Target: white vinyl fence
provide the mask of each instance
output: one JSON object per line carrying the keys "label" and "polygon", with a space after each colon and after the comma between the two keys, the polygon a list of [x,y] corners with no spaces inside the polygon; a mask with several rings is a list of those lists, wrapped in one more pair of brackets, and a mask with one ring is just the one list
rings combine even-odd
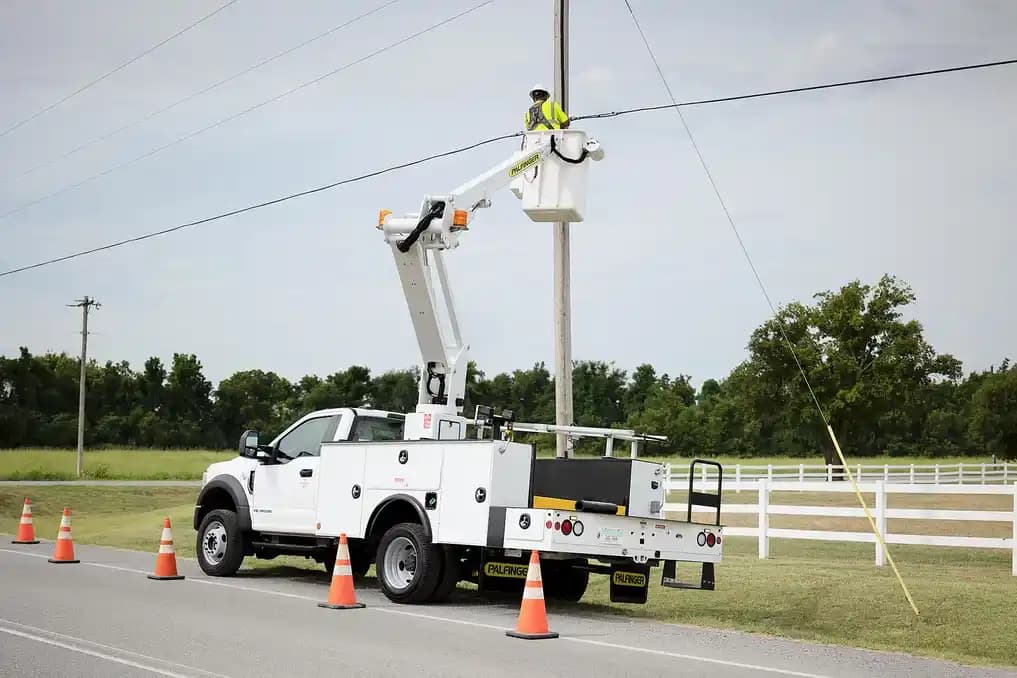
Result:
{"label": "white vinyl fence", "polygon": [[[988,484],[1009,484],[1017,481],[1017,463],[957,463],[959,464],[897,465],[890,464],[876,465],[854,464],[849,465],[852,474],[858,482],[881,480],[886,483],[983,485]],[[764,478],[770,481],[831,482],[838,480],[847,480],[847,475],[840,466],[826,465],[811,465],[802,463],[789,465],[725,465],[723,471],[724,481],[738,483]],[[677,490],[688,483],[689,468],[687,464],[667,464],[667,473],[673,489]],[[716,469],[703,465],[696,468],[697,481],[716,476]]]}
{"label": "white vinyl fence", "polygon": [[[875,503],[868,507],[887,544],[903,544],[1010,550],[1012,554],[1012,574],[1017,577],[1017,481],[1012,485],[945,485],[889,484],[880,480],[860,483],[860,491],[875,494]],[[754,504],[722,504],[722,513],[757,515],[758,527],[724,527],[724,536],[757,536],[759,559],[769,558],[771,538],[875,543],[875,566],[884,566],[884,555],[872,531],[858,532],[770,528],[770,516],[777,515],[859,518],[866,518],[862,507],[778,505],[770,503],[770,493],[774,491],[854,493],[850,483],[779,481],[772,482],[765,478],[754,481],[742,481],[737,484],[725,482],[725,490],[734,489],[758,491],[758,502]],[[897,494],[954,494],[1005,495],[1013,497],[1011,508],[1003,511],[890,508],[886,497]],[[1000,522],[1010,524],[1012,532],[1010,537],[970,537],[887,533],[887,519]],[[667,503],[663,509],[673,517],[686,514],[686,503]],[[716,490],[716,479],[704,483],[697,480],[694,490],[709,492]],[[670,489],[682,490],[681,484]]]}

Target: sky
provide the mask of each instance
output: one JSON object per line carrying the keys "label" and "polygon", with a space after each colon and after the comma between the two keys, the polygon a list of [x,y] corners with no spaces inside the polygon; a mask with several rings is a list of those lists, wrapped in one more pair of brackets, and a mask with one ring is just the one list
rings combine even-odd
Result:
{"label": "sky", "polygon": [[[912,285],[918,299],[907,314],[922,321],[930,344],[977,371],[1017,355],[1017,318],[1012,310],[1017,190],[1017,65],[993,69],[685,109],[686,118],[772,299],[780,305],[859,279],[870,284],[889,273]],[[291,379],[367,364],[375,373],[414,365],[419,354],[390,251],[375,226],[379,208],[412,212],[426,194],[447,192],[510,155],[519,142],[507,142],[83,258],[0,278],[0,354],[79,351],[80,310],[65,306],[86,294],[103,303],[90,317],[89,356],[141,366],[147,357],[195,353],[213,382],[245,368],[271,370]],[[552,1],[497,1],[225,124],[0,219],[0,270],[8,269],[216,214],[520,129],[531,83],[552,81]],[[573,357],[609,361],[628,371],[648,361],[660,372],[691,375],[694,383],[724,376],[745,357],[747,337],[771,314],[677,117],[671,110],[577,124],[602,142],[607,157],[590,168],[586,219],[571,228]],[[207,21],[0,139],[0,214],[18,208],[328,73],[476,4],[479,0],[400,0],[345,29],[78,153],[22,177],[22,173],[382,4],[386,0],[237,1]],[[862,0],[844,3],[781,0],[701,3],[630,0],[677,98],[691,100],[1017,57],[1017,4],[1006,0]],[[7,0],[0,9],[0,130],[13,125],[224,4],[224,0],[61,2],[54,0]],[[530,221],[505,189],[446,259],[461,323],[473,357],[488,374],[554,361],[552,227]],[[571,4],[569,112],[576,116],[669,101],[622,0],[586,0]]]}

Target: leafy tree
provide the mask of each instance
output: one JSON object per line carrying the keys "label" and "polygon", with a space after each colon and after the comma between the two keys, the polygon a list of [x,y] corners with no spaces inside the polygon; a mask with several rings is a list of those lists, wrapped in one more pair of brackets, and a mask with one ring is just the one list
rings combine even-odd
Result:
{"label": "leafy tree", "polygon": [[983,443],[990,453],[1002,459],[1017,459],[1017,367],[1010,367],[1008,362],[1004,362],[1002,369],[987,376],[975,394],[973,401],[973,411],[970,424],[972,437]]}

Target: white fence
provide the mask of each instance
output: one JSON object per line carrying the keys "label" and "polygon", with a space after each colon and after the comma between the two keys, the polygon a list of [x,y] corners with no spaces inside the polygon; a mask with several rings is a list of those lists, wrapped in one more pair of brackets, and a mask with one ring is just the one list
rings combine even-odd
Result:
{"label": "white fence", "polygon": [[[946,485],[890,484],[880,481],[860,483],[861,492],[875,493],[875,505],[868,505],[878,528],[888,544],[903,544],[1011,550],[1012,554],[1012,574],[1017,577],[1017,482],[1010,486],[996,485]],[[724,536],[749,536],[758,538],[758,552],[761,559],[769,558],[771,538],[875,543],[875,563],[878,568],[884,565],[884,555],[872,531],[858,532],[770,528],[770,516],[777,515],[859,518],[866,518],[862,507],[777,505],[770,503],[770,493],[774,491],[815,492],[854,492],[849,482],[840,483],[784,481],[771,482],[765,478],[755,481],[741,481],[736,488],[725,482],[725,489],[758,490],[758,502],[754,504],[723,504],[722,511],[727,514],[752,514],[758,517],[758,527],[724,527]],[[1011,509],[1002,511],[890,508],[886,496],[895,494],[931,494],[954,495],[959,494],[1006,495],[1014,497]],[[887,519],[1002,522],[1011,525],[1012,537],[970,537],[887,533]],[[669,503],[664,506],[665,512],[685,516],[687,503]],[[696,482],[696,491],[710,491],[715,481],[706,483]]]}
{"label": "white fence", "polygon": [[[887,483],[984,485],[989,484],[1009,484],[1017,481],[1017,463],[957,463],[959,464],[897,465],[888,464],[880,465],[850,464],[852,476],[859,482],[879,480]],[[840,466],[826,465],[811,465],[802,463],[793,465],[728,465],[724,467],[723,480],[738,483],[764,478],[771,482],[780,481],[815,482],[822,481],[847,480],[847,476]],[[688,484],[689,465],[667,464],[667,471],[673,490],[680,490],[682,483]],[[696,469],[697,480],[716,476],[717,469],[704,465]]]}

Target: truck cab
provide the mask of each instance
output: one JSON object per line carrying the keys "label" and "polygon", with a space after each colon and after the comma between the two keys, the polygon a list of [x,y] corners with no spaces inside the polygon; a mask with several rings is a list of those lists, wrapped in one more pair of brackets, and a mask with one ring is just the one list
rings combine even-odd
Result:
{"label": "truck cab", "polygon": [[[404,414],[360,408],[333,408],[313,411],[299,418],[266,444],[259,443],[257,431],[245,431],[240,441],[238,457],[228,461],[211,464],[204,473],[201,494],[194,511],[194,529],[199,529],[211,512],[218,511],[217,519],[209,520],[199,535],[199,563],[211,574],[235,572],[244,554],[271,559],[283,552],[304,555],[329,563],[333,546],[299,538],[315,535],[315,514],[319,483],[320,452],[323,443],[334,443],[402,440],[405,422]],[[245,539],[244,535],[256,535],[261,542],[247,538],[242,552],[234,552],[228,544],[232,531],[234,539]],[[221,516],[224,511],[233,511],[233,518]]]}

